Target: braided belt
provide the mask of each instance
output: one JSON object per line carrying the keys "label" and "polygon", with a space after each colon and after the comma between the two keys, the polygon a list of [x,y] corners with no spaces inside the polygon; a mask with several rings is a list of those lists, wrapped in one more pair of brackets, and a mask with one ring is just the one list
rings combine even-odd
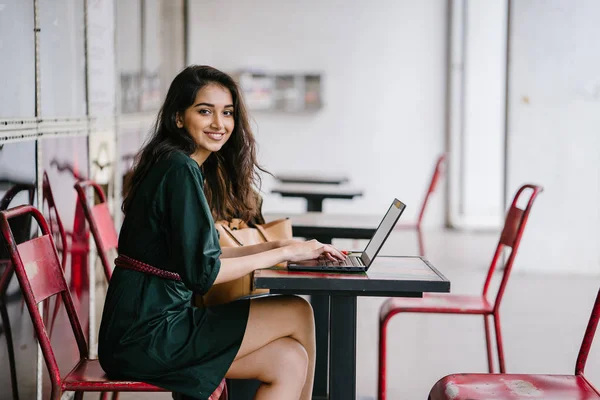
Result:
{"label": "braided belt", "polygon": [[119,255],[115,260],[115,265],[122,268],[136,271],[148,274],[157,276],[164,279],[168,279],[177,281],[181,281],[181,278],[179,274],[161,269],[152,266],[131,258],[127,256],[123,255]]}

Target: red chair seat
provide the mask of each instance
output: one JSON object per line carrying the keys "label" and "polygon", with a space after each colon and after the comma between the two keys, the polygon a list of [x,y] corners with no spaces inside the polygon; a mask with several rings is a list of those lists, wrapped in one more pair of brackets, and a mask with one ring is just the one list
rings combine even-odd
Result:
{"label": "red chair seat", "polygon": [[402,312],[435,313],[447,313],[451,314],[455,313],[466,314],[490,314],[494,308],[483,295],[459,295],[443,293],[430,293],[424,294],[422,298],[390,298],[383,304],[380,310],[380,318],[382,321],[397,313]]}
{"label": "red chair seat", "polygon": [[146,383],[134,381],[126,381],[112,380],[107,377],[98,360],[87,360],[83,359],[75,367],[63,380],[63,390],[67,390],[74,391],[78,390],[95,391],[117,391],[154,392],[168,392],[168,390]]}
{"label": "red chair seat", "polygon": [[600,396],[582,375],[538,375],[516,374],[457,374],[446,376],[438,381],[431,390],[429,400],[486,400],[490,399],[501,400],[533,399],[554,400],[574,399],[583,400],[600,399]]}

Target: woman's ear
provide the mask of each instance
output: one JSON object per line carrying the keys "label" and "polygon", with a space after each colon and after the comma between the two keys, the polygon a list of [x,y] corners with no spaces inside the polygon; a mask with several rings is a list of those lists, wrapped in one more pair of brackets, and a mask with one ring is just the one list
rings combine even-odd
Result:
{"label": "woman's ear", "polygon": [[180,113],[178,111],[175,116],[175,120],[177,128],[183,128],[184,124],[183,123],[183,119]]}

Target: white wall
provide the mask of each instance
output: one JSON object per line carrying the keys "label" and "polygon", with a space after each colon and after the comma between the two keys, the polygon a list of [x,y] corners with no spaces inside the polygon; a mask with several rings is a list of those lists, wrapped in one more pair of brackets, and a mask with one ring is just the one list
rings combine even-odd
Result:
{"label": "white wall", "polygon": [[[227,72],[243,68],[262,68],[272,71],[316,71],[324,73],[324,108],[317,113],[294,114],[254,112],[260,162],[271,171],[321,171],[347,173],[355,185],[364,188],[365,195],[353,201],[329,200],[323,205],[326,212],[384,213],[394,195],[407,203],[406,221],[415,218],[438,154],[444,150],[444,111],[446,63],[446,0],[420,2],[391,0],[370,4],[365,2],[336,0],[284,1],[257,0],[253,2],[192,0],[189,4],[189,63],[209,64]],[[264,211],[303,211],[304,201],[265,194]],[[441,190],[433,199],[425,223],[429,225],[441,225],[444,219],[444,198]],[[266,176],[262,189],[268,192],[274,182]]]}
{"label": "white wall", "polygon": [[541,270],[549,272],[590,273],[598,274],[600,265],[600,80],[600,26],[596,17],[600,14],[600,2],[593,0],[562,1],[556,0],[542,2],[531,0],[513,1],[511,34],[508,151],[508,197],[512,196],[522,182],[533,182],[543,185],[546,189],[539,197],[531,216],[517,262],[518,267],[523,270]]}
{"label": "white wall", "polygon": [[140,0],[121,0],[115,2],[116,8],[115,12],[116,16],[115,25],[117,38],[116,43],[116,56],[119,72],[123,72],[132,73],[139,72],[142,58],[141,50],[142,32],[141,27],[142,23],[140,10],[141,6]]}

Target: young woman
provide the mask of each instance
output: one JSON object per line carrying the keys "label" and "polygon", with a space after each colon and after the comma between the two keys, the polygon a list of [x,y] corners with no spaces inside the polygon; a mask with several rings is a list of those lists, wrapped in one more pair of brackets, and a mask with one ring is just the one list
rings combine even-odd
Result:
{"label": "young woman", "polygon": [[254,188],[259,182],[255,143],[239,88],[228,75],[208,66],[189,66],[174,79],[159,114],[153,134],[138,156],[123,205],[125,216],[119,239],[119,260],[130,260],[117,264],[109,285],[99,334],[99,360],[108,375],[148,382],[195,399],[207,399],[224,378],[257,379],[263,382],[255,399],[310,399],[313,385],[315,354],[314,322],[311,306],[301,298],[292,296],[276,296],[251,300],[242,300],[206,309],[191,307],[190,302],[193,293],[205,294],[213,284],[234,280],[256,270],[282,262],[327,257],[333,260],[346,258],[337,248],[314,241],[268,243],[252,246],[221,249],[213,220],[237,216],[249,220],[258,212]]}

